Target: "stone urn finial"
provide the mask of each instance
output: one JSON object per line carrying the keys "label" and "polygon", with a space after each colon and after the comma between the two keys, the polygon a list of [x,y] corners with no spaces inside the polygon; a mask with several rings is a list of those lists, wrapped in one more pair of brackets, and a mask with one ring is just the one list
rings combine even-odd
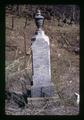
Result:
{"label": "stone urn finial", "polygon": [[38,9],[35,16],[35,22],[38,29],[39,30],[40,28],[41,30],[44,22],[44,18],[41,14],[41,11]]}

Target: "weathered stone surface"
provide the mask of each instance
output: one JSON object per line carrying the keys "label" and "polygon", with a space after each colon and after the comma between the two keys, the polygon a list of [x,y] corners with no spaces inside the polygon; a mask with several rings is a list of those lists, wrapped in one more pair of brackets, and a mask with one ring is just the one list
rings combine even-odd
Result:
{"label": "weathered stone surface", "polygon": [[53,86],[49,86],[41,87],[43,86],[37,87],[33,86],[32,89],[31,93],[31,97],[46,97],[44,96],[50,97],[54,95],[54,87]]}
{"label": "weathered stone surface", "polygon": [[42,90],[39,90],[43,87],[48,87],[48,89],[43,91],[50,93],[52,93],[48,91],[52,91],[51,88],[52,90],[51,86],[53,86],[53,83],[51,81],[51,72],[50,57],[50,47],[48,35],[47,37],[44,33],[44,31],[40,30],[32,39],[34,40],[32,44],[33,61],[33,80],[32,93],[33,91],[35,96],[35,94],[34,87],[37,92],[36,94],[37,96],[39,95],[40,97],[40,91]]}

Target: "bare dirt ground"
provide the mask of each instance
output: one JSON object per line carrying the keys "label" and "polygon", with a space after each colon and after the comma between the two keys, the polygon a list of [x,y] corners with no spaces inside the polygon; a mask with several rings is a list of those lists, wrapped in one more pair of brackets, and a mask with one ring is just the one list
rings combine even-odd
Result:
{"label": "bare dirt ground", "polygon": [[[55,85],[55,88],[59,97],[59,100],[61,104],[57,107],[53,108],[53,105],[55,103],[51,102],[51,107],[47,109],[47,113],[45,109],[43,109],[43,113],[39,112],[35,113],[34,112],[30,114],[40,114],[45,115],[50,114],[50,112],[50,111],[54,111],[51,114],[58,115],[75,115],[79,113],[79,107],[76,103],[75,92],[79,94],[79,54],[76,54],[75,48],[79,47],[80,36],[80,32],[79,25],[68,25],[58,26],[58,22],[55,20],[45,20],[44,26],[44,30],[47,35],[48,35],[50,39],[51,55],[51,66],[52,76],[52,80]],[[35,32],[36,28],[35,24],[33,20],[28,20],[27,23],[28,21],[26,28],[24,28],[25,23],[25,19],[21,17],[19,18],[15,16],[14,23],[14,27],[12,30],[11,25],[11,15],[7,15],[9,16],[6,16],[6,52],[5,50],[6,56],[6,82],[6,90],[13,92],[13,91],[21,93],[23,89],[22,90],[21,78],[25,75],[28,82],[28,77],[29,75],[31,79],[32,74],[32,70],[31,53],[31,39]],[[28,109],[26,107],[23,111],[22,113],[21,110],[18,114],[22,114],[28,115],[29,113]],[[10,113],[6,110],[6,113],[8,114],[12,114],[15,112]],[[6,107],[7,109],[8,104],[6,100]],[[30,86],[26,86],[27,88]],[[50,109],[52,108],[54,109],[52,110]],[[10,104],[9,107],[11,107]],[[31,107],[30,107],[31,109],[33,108]]]}

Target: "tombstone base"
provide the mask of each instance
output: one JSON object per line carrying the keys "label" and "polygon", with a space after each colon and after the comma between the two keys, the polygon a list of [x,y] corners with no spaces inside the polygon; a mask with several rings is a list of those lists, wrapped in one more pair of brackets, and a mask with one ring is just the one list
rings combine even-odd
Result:
{"label": "tombstone base", "polygon": [[32,86],[31,91],[31,97],[52,97],[54,94],[54,85],[51,85],[47,86],[41,86],[35,87],[37,86]]}

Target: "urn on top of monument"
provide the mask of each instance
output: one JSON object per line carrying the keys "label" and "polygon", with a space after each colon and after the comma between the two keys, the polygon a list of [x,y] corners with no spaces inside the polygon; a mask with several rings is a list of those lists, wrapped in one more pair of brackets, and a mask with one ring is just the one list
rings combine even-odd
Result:
{"label": "urn on top of monument", "polygon": [[43,25],[44,19],[44,18],[41,14],[40,10],[37,10],[37,12],[35,16],[35,22],[38,29],[41,29]]}

